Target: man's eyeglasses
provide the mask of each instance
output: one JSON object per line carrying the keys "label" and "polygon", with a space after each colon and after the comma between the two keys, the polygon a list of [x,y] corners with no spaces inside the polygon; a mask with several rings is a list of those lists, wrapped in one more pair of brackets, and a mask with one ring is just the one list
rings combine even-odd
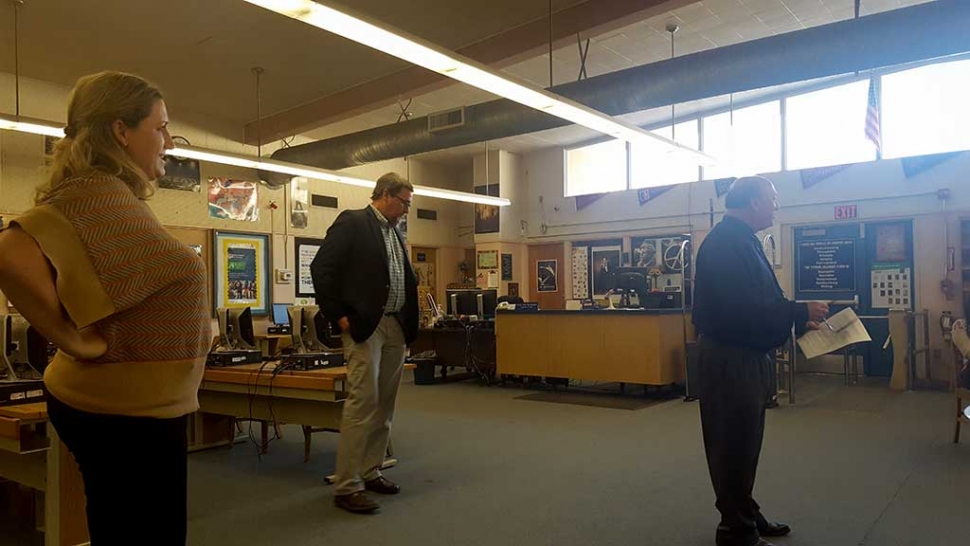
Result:
{"label": "man's eyeglasses", "polygon": [[412,202],[408,200],[405,200],[399,196],[395,195],[394,198],[398,200],[404,205],[405,209],[410,209],[412,205]]}

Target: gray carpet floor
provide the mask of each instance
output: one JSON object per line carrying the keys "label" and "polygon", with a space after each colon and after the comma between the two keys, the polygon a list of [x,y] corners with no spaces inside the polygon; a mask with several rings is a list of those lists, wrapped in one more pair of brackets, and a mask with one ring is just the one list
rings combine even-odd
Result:
{"label": "gray carpet floor", "polygon": [[[514,399],[529,392],[517,387],[484,387],[472,382],[428,386],[402,385],[393,437],[400,464],[386,475],[403,486],[402,495],[381,498],[382,510],[374,516],[350,515],[332,506],[332,489],[321,481],[334,467],[336,435],[315,434],[311,462],[302,463],[302,435],[297,427],[288,426],[260,462],[252,443],[190,455],[190,545],[462,545],[711,545],[718,518],[704,460],[697,404],[673,400],[634,411]],[[791,523],[794,533],[775,543],[788,546],[923,545],[956,546],[970,541],[970,429],[962,446],[951,445],[953,397],[933,392],[893,393],[883,383],[843,386],[840,377],[802,376],[798,384],[798,404],[770,410],[756,494],[767,516]]]}

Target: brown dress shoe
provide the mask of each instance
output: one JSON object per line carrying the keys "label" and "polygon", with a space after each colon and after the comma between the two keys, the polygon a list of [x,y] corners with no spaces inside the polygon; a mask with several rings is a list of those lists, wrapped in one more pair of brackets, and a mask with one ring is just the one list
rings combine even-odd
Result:
{"label": "brown dress shoe", "polygon": [[372,480],[365,482],[365,486],[366,490],[380,494],[393,495],[400,493],[400,486],[381,476],[380,476]]}
{"label": "brown dress shoe", "polygon": [[346,495],[335,495],[334,500],[336,506],[350,512],[359,514],[376,512],[379,508],[379,504],[370,498],[362,490],[354,493]]}

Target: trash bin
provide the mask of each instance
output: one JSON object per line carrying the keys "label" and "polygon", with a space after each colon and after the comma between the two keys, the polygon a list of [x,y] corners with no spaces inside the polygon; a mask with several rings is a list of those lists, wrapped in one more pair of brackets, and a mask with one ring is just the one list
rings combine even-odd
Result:
{"label": "trash bin", "polygon": [[437,357],[415,357],[410,360],[417,366],[413,371],[414,375],[414,385],[428,385],[436,383],[435,372]]}

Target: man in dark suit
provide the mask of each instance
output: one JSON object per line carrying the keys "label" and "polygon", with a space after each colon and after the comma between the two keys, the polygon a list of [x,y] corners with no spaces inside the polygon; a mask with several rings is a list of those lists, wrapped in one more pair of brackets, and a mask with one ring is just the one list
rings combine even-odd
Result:
{"label": "man in dark suit", "polygon": [[310,267],[317,300],[325,316],[339,325],[348,367],[347,388],[338,447],[335,505],[355,513],[370,513],[380,507],[365,491],[383,494],[397,494],[401,488],[381,475],[396,399],[403,371],[406,346],[416,338],[418,329],[417,282],[407,256],[405,243],[397,225],[410,209],[413,186],[399,174],[389,173],[378,180],[372,194],[372,203],[364,209],[343,211],[331,226],[323,243]]}
{"label": "man in dark suit", "polygon": [[772,353],[788,339],[793,325],[799,333],[816,328],[829,312],[825,303],[797,303],[786,298],[755,233],[772,225],[777,207],[777,192],[770,181],[759,176],[737,179],[726,197],[727,212],[724,218],[705,238],[697,256],[693,312],[693,321],[698,333],[699,395],[704,445],[721,521],[716,533],[717,546],[771,546],[762,537],[782,536],[790,532],[788,525],[769,522],[762,514],[752,495],[764,431],[765,409],[770,396],[771,378],[775,372]]}

